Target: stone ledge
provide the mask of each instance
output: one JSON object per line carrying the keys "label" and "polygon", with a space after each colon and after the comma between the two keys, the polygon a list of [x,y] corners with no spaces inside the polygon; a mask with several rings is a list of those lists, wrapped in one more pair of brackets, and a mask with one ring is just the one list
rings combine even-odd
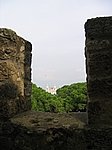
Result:
{"label": "stone ledge", "polygon": [[78,112],[78,113],[56,114],[43,112],[29,111],[20,114],[12,118],[8,121],[4,123],[2,127],[3,131],[0,136],[0,140],[1,150],[54,150],[105,150],[111,150],[112,148],[112,127],[109,127],[105,125],[100,125],[96,127],[92,126],[86,124],[87,120],[87,113],[82,113]]}
{"label": "stone ledge", "polygon": [[87,120],[87,113],[80,113],[82,112],[74,113],[67,113],[63,114],[55,113],[44,112],[32,111],[28,111],[17,115],[10,119],[11,122],[15,124],[16,123],[21,124],[19,125],[26,126],[28,129],[29,127],[36,128],[42,128],[46,129],[53,126],[53,127],[57,127],[60,126],[68,128],[72,127],[77,128],[84,128],[85,124],[86,126]]}

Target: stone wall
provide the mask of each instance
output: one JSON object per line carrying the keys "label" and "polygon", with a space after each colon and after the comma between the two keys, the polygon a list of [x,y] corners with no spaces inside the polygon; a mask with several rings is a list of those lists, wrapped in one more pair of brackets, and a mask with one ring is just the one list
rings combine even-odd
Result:
{"label": "stone wall", "polygon": [[28,111],[20,114],[12,118],[7,122],[3,123],[2,129],[4,134],[0,135],[0,149],[3,150],[112,150],[112,126],[111,128],[100,126],[101,127],[96,127],[90,126],[83,122],[83,117],[87,114],[85,113],[75,113],[72,115],[68,113],[64,114],[51,113],[43,112],[32,111]]}
{"label": "stone wall", "polygon": [[32,47],[31,43],[18,36],[15,32],[9,29],[4,28],[0,28],[0,122],[3,122],[1,121],[6,120],[14,115],[31,109],[31,102],[30,98],[31,92],[31,53]]}
{"label": "stone wall", "polygon": [[88,92],[88,120],[90,124],[105,124],[112,125],[112,17],[102,17],[100,18],[88,19],[85,25],[86,39],[86,49],[85,47],[86,57],[87,84]]}
{"label": "stone wall", "polygon": [[[3,150],[112,150],[112,77],[111,75],[112,71],[111,67],[112,63],[112,23],[112,17],[105,17],[103,18],[99,18],[91,19],[87,20],[85,25],[86,37],[86,46],[85,50],[86,56],[86,62],[88,97],[88,114],[79,112],[75,113],[69,113],[63,114],[42,112],[32,111],[30,110],[31,106],[30,98],[31,90],[31,44],[20,37],[16,35],[16,33],[11,30],[7,29],[0,29],[0,122],[2,122],[1,126],[0,135],[0,149]],[[89,124],[86,123],[88,119]]]}

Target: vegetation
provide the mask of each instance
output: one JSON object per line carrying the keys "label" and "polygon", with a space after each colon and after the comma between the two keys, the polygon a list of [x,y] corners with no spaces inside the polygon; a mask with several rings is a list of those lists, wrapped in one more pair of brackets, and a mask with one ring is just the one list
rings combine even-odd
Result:
{"label": "vegetation", "polygon": [[62,99],[57,97],[58,96],[52,95],[41,88],[36,86],[35,84],[32,84],[32,93],[31,97],[32,103],[32,109],[35,110],[43,111],[48,112],[64,112],[63,103]]}
{"label": "vegetation", "polygon": [[63,87],[58,89],[56,95],[53,95],[47,92],[43,89],[39,87],[38,87],[34,84],[32,84],[32,93],[31,97],[32,103],[32,109],[35,110],[43,111],[48,112],[57,112],[62,113],[72,111],[70,112],[77,111],[85,111],[86,109],[87,98],[87,94],[86,83],[73,83],[75,84],[67,85],[63,86]]}

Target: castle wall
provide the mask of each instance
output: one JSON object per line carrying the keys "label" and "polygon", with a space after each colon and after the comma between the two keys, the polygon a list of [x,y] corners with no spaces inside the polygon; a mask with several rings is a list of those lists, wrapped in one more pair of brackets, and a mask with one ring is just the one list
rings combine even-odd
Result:
{"label": "castle wall", "polygon": [[30,98],[31,92],[31,53],[32,47],[31,43],[18,36],[15,32],[9,29],[1,28],[0,29],[0,120],[2,123],[2,120],[6,120],[14,115],[31,109],[31,102]]}
{"label": "castle wall", "polygon": [[87,20],[86,24],[85,22],[86,42],[85,52],[86,58],[86,66],[87,78],[88,98],[88,122],[91,124],[100,124],[104,123],[105,124],[112,125],[112,17],[103,17],[99,18],[96,18]]}
{"label": "castle wall", "polygon": [[[112,71],[111,67],[112,63],[112,17],[105,17],[103,18],[99,18],[91,19],[87,20],[85,25],[86,39],[86,46],[85,50],[86,58],[87,85],[88,93],[88,113],[67,113],[63,114],[32,111],[30,110],[31,106],[30,98],[31,90],[31,44],[27,41],[16,35],[16,33],[11,30],[7,29],[0,29],[0,122],[2,122],[0,133],[0,150],[55,150],[59,149],[64,150],[111,150],[112,148],[112,75]],[[87,125],[87,118],[89,123]]]}

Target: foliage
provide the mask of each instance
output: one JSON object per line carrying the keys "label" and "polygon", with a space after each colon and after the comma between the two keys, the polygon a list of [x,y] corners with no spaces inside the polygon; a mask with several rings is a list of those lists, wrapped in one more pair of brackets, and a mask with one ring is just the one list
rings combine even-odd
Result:
{"label": "foliage", "polygon": [[43,111],[48,112],[64,112],[64,109],[62,103],[63,105],[62,100],[62,99],[57,97],[57,96],[51,94],[47,92],[43,89],[39,87],[38,87],[34,84],[32,84],[32,93],[31,97],[32,105],[32,109],[35,110]]}
{"label": "foliage", "polygon": [[87,95],[86,83],[73,83],[75,84],[67,85],[63,86],[63,87],[58,89],[57,91],[57,95],[53,95],[47,92],[43,89],[39,87],[36,86],[36,84],[32,84],[32,93],[31,97],[32,105],[32,109],[35,110],[43,111],[48,112],[57,112],[62,113],[70,111],[84,111],[86,106],[87,98],[86,99]]}
{"label": "foliage", "polygon": [[57,96],[63,98],[65,98],[66,99],[65,104],[66,111],[71,111],[69,110],[74,111],[85,111],[86,107],[87,99],[87,92],[86,83],[84,82],[82,83],[76,83],[69,85],[71,86],[67,85],[63,86],[63,87],[58,89],[57,92]]}

